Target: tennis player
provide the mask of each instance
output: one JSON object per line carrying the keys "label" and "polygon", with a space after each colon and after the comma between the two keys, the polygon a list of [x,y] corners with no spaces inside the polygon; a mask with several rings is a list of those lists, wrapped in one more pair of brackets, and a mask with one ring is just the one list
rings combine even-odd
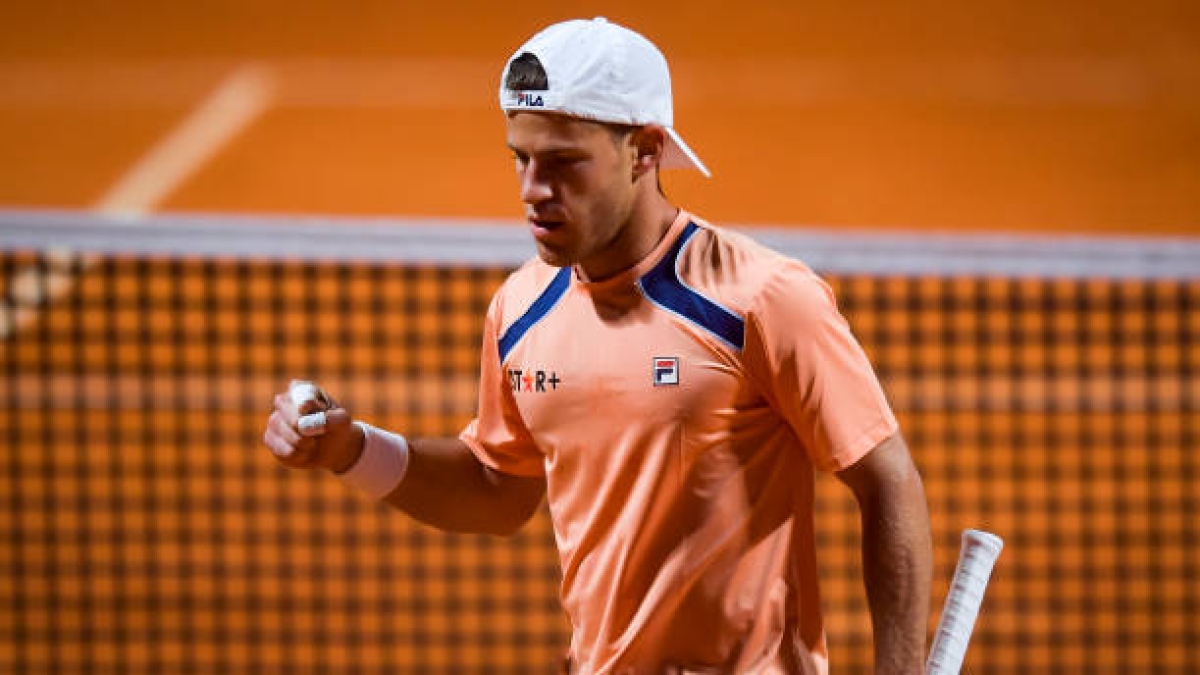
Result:
{"label": "tennis player", "polygon": [[873,623],[876,673],[922,672],[931,571],[931,536],[922,484],[873,369],[836,307],[831,291],[809,268],[673,205],[659,188],[659,170],[679,167],[709,172],[674,128],[669,67],[660,51],[641,35],[603,19],[553,24],[518,49],[504,68],[499,95],[529,226],[539,255],[512,274],[494,297],[484,323],[478,416],[454,439],[411,439],[357,421],[310,384],[277,397],[263,440],[287,466],[324,468],[425,523],[451,531],[508,534],[518,530],[547,498],[563,569],[561,596],[573,627],[569,668],[575,673],[827,673],[827,648],[818,590],[814,536],[814,471],[832,472],[851,489],[861,510],[865,586]]}

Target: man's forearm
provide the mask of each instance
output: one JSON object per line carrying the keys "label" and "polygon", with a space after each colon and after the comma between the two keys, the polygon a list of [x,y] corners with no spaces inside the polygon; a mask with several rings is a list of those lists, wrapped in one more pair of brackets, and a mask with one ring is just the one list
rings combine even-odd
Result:
{"label": "man's forearm", "polygon": [[864,579],[873,622],[876,674],[917,674],[923,671],[932,564],[929,518],[920,479],[915,470],[902,480],[881,490],[873,499],[862,505]]}
{"label": "man's forearm", "polygon": [[404,479],[386,501],[423,523],[448,531],[510,535],[527,521],[540,503],[545,491],[544,479],[518,477],[501,474],[483,466],[462,440],[454,438],[410,439],[410,457]]}

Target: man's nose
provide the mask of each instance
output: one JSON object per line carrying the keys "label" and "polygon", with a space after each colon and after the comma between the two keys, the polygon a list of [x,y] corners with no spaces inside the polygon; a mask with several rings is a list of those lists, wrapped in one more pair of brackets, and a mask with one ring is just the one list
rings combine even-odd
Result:
{"label": "man's nose", "polygon": [[521,198],[524,203],[535,204],[551,199],[552,193],[549,183],[534,162],[530,162],[524,169],[520,176],[521,186]]}

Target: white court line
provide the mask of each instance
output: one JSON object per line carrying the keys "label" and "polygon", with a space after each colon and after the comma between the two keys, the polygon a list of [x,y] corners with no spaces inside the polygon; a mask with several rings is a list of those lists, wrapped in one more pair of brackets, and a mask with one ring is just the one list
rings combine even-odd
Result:
{"label": "white court line", "polygon": [[[134,223],[155,207],[270,106],[274,91],[273,77],[261,67],[247,66],[236,71],[225,80],[169,134],[165,137],[125,173],[92,207],[97,214]],[[30,267],[15,271],[8,281],[9,292],[0,311],[0,339],[7,338],[33,321],[40,307],[56,300],[70,289],[78,275],[92,264],[94,257],[59,248],[46,253],[46,270]]]}
{"label": "white court line", "polygon": [[224,145],[262,113],[269,105],[273,89],[271,79],[263,69],[251,66],[240,69],[229,77],[173,131],[131,168],[93,207],[103,215],[139,216],[150,210],[221,149]]}

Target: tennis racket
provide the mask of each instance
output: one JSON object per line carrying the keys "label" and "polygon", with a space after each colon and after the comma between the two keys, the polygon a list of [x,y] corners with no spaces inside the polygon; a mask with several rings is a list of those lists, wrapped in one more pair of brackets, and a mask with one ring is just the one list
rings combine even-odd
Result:
{"label": "tennis racket", "polygon": [[946,599],[926,665],[926,675],[958,675],[982,602],[993,567],[1003,547],[1003,539],[993,534],[968,528],[963,532],[960,554],[950,589]]}

